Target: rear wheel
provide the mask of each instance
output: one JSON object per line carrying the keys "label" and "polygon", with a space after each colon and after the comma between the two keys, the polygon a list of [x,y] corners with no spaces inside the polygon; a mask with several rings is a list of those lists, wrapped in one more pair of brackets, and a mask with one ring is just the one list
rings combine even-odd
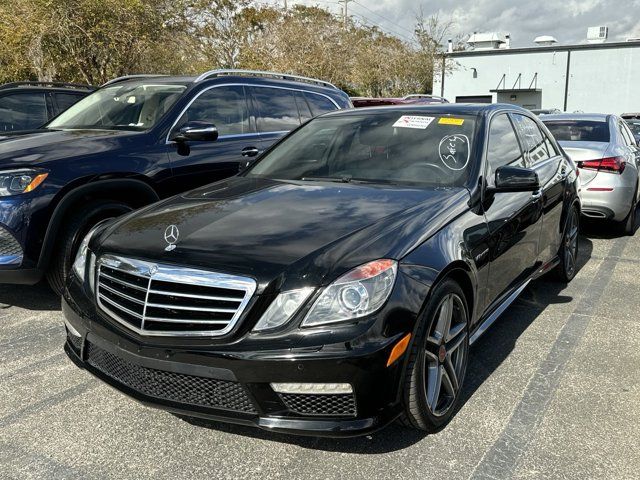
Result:
{"label": "rear wheel", "polygon": [[556,269],[556,273],[559,279],[566,283],[570,282],[575,276],[577,272],[578,244],[579,224],[580,215],[577,207],[574,204],[570,209],[567,218],[565,231],[563,237],[559,255],[560,262]]}
{"label": "rear wheel", "polygon": [[404,398],[405,410],[402,421],[405,425],[428,432],[437,431],[449,422],[459,404],[461,390],[466,371],[469,350],[468,331],[469,318],[466,300],[463,291],[457,283],[451,280],[446,280],[436,286],[434,290],[413,343],[404,384]]}
{"label": "rear wheel", "polygon": [[54,292],[58,295],[62,294],[67,276],[70,272],[77,250],[84,236],[98,223],[109,218],[113,218],[130,211],[131,207],[123,203],[108,201],[94,201],[80,208],[65,218],[63,225],[56,240],[49,267],[46,273],[47,281]]}
{"label": "rear wheel", "polygon": [[636,220],[637,210],[637,205],[638,185],[636,188],[633,199],[632,204],[630,211],[625,220],[623,220],[622,224],[623,233],[630,236],[634,235],[635,231]]}

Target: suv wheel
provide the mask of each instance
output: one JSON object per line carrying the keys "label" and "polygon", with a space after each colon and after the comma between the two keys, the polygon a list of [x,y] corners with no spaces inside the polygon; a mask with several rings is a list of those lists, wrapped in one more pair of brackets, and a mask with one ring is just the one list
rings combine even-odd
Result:
{"label": "suv wheel", "polygon": [[77,250],[83,238],[93,226],[106,219],[117,217],[133,209],[126,204],[110,201],[94,201],[84,206],[65,218],[63,226],[57,237],[50,264],[46,274],[47,281],[54,292],[60,296],[63,292],[67,276],[70,272]]}
{"label": "suv wheel", "polygon": [[468,360],[469,340],[468,336],[469,320],[468,308],[463,291],[457,283],[448,279],[437,285],[432,294],[415,337],[410,355],[404,383],[404,396],[405,412],[401,420],[405,425],[428,432],[436,432],[448,423],[456,410],[460,400],[460,396]]}

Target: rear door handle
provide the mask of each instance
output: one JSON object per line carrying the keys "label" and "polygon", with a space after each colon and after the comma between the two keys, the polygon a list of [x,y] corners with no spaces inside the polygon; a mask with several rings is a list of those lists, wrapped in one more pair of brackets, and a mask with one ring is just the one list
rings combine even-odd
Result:
{"label": "rear door handle", "polygon": [[257,156],[259,152],[258,148],[254,147],[246,147],[241,151],[241,155],[245,157],[252,157]]}

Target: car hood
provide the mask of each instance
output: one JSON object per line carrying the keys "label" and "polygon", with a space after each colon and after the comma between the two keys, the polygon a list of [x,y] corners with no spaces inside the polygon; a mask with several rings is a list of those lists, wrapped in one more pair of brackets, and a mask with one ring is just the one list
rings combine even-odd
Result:
{"label": "car hood", "polygon": [[138,136],[142,133],[138,132],[111,130],[50,130],[42,129],[37,131],[21,132],[0,137],[0,168],[16,168],[40,165],[53,160],[74,156],[89,155],[116,148],[122,140]]}
{"label": "car hood", "polygon": [[[302,285],[322,285],[355,266],[377,258],[400,258],[418,242],[426,238],[456,211],[451,206],[466,205],[467,189],[420,189],[321,182],[278,181],[252,178],[234,177],[165,201],[124,217],[110,225],[99,237],[96,254],[108,253],[161,262],[249,276],[258,279],[259,291],[272,285],[276,288],[292,288]],[[179,232],[176,248],[168,252],[164,233],[170,225],[175,225]]]}

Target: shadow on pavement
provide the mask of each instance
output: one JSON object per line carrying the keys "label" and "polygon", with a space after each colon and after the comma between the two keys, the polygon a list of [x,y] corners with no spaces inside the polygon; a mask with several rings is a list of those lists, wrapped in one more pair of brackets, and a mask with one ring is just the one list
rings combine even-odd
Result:
{"label": "shadow on pavement", "polygon": [[13,306],[24,309],[42,311],[44,310],[57,311],[61,310],[61,302],[60,297],[53,293],[53,292],[44,281],[34,286],[22,285],[0,285],[0,308],[7,308]]}
{"label": "shadow on pavement", "polygon": [[[555,280],[549,275],[534,282],[522,295],[514,305],[510,307],[492,327],[472,348],[470,354],[470,361],[459,409],[471,398],[477,389],[503,362],[513,350],[518,339],[543,311],[548,305],[571,302],[574,298],[561,294],[567,285]],[[404,449],[426,438],[427,434],[413,430],[394,424],[369,436],[353,438],[339,439],[312,437],[303,437],[269,432],[250,427],[219,423],[198,419],[180,417],[194,425],[265,440],[282,442],[312,449],[336,452],[366,454],[380,454]],[[591,257],[592,243],[588,238],[580,237],[579,252],[579,270],[583,267]]]}

